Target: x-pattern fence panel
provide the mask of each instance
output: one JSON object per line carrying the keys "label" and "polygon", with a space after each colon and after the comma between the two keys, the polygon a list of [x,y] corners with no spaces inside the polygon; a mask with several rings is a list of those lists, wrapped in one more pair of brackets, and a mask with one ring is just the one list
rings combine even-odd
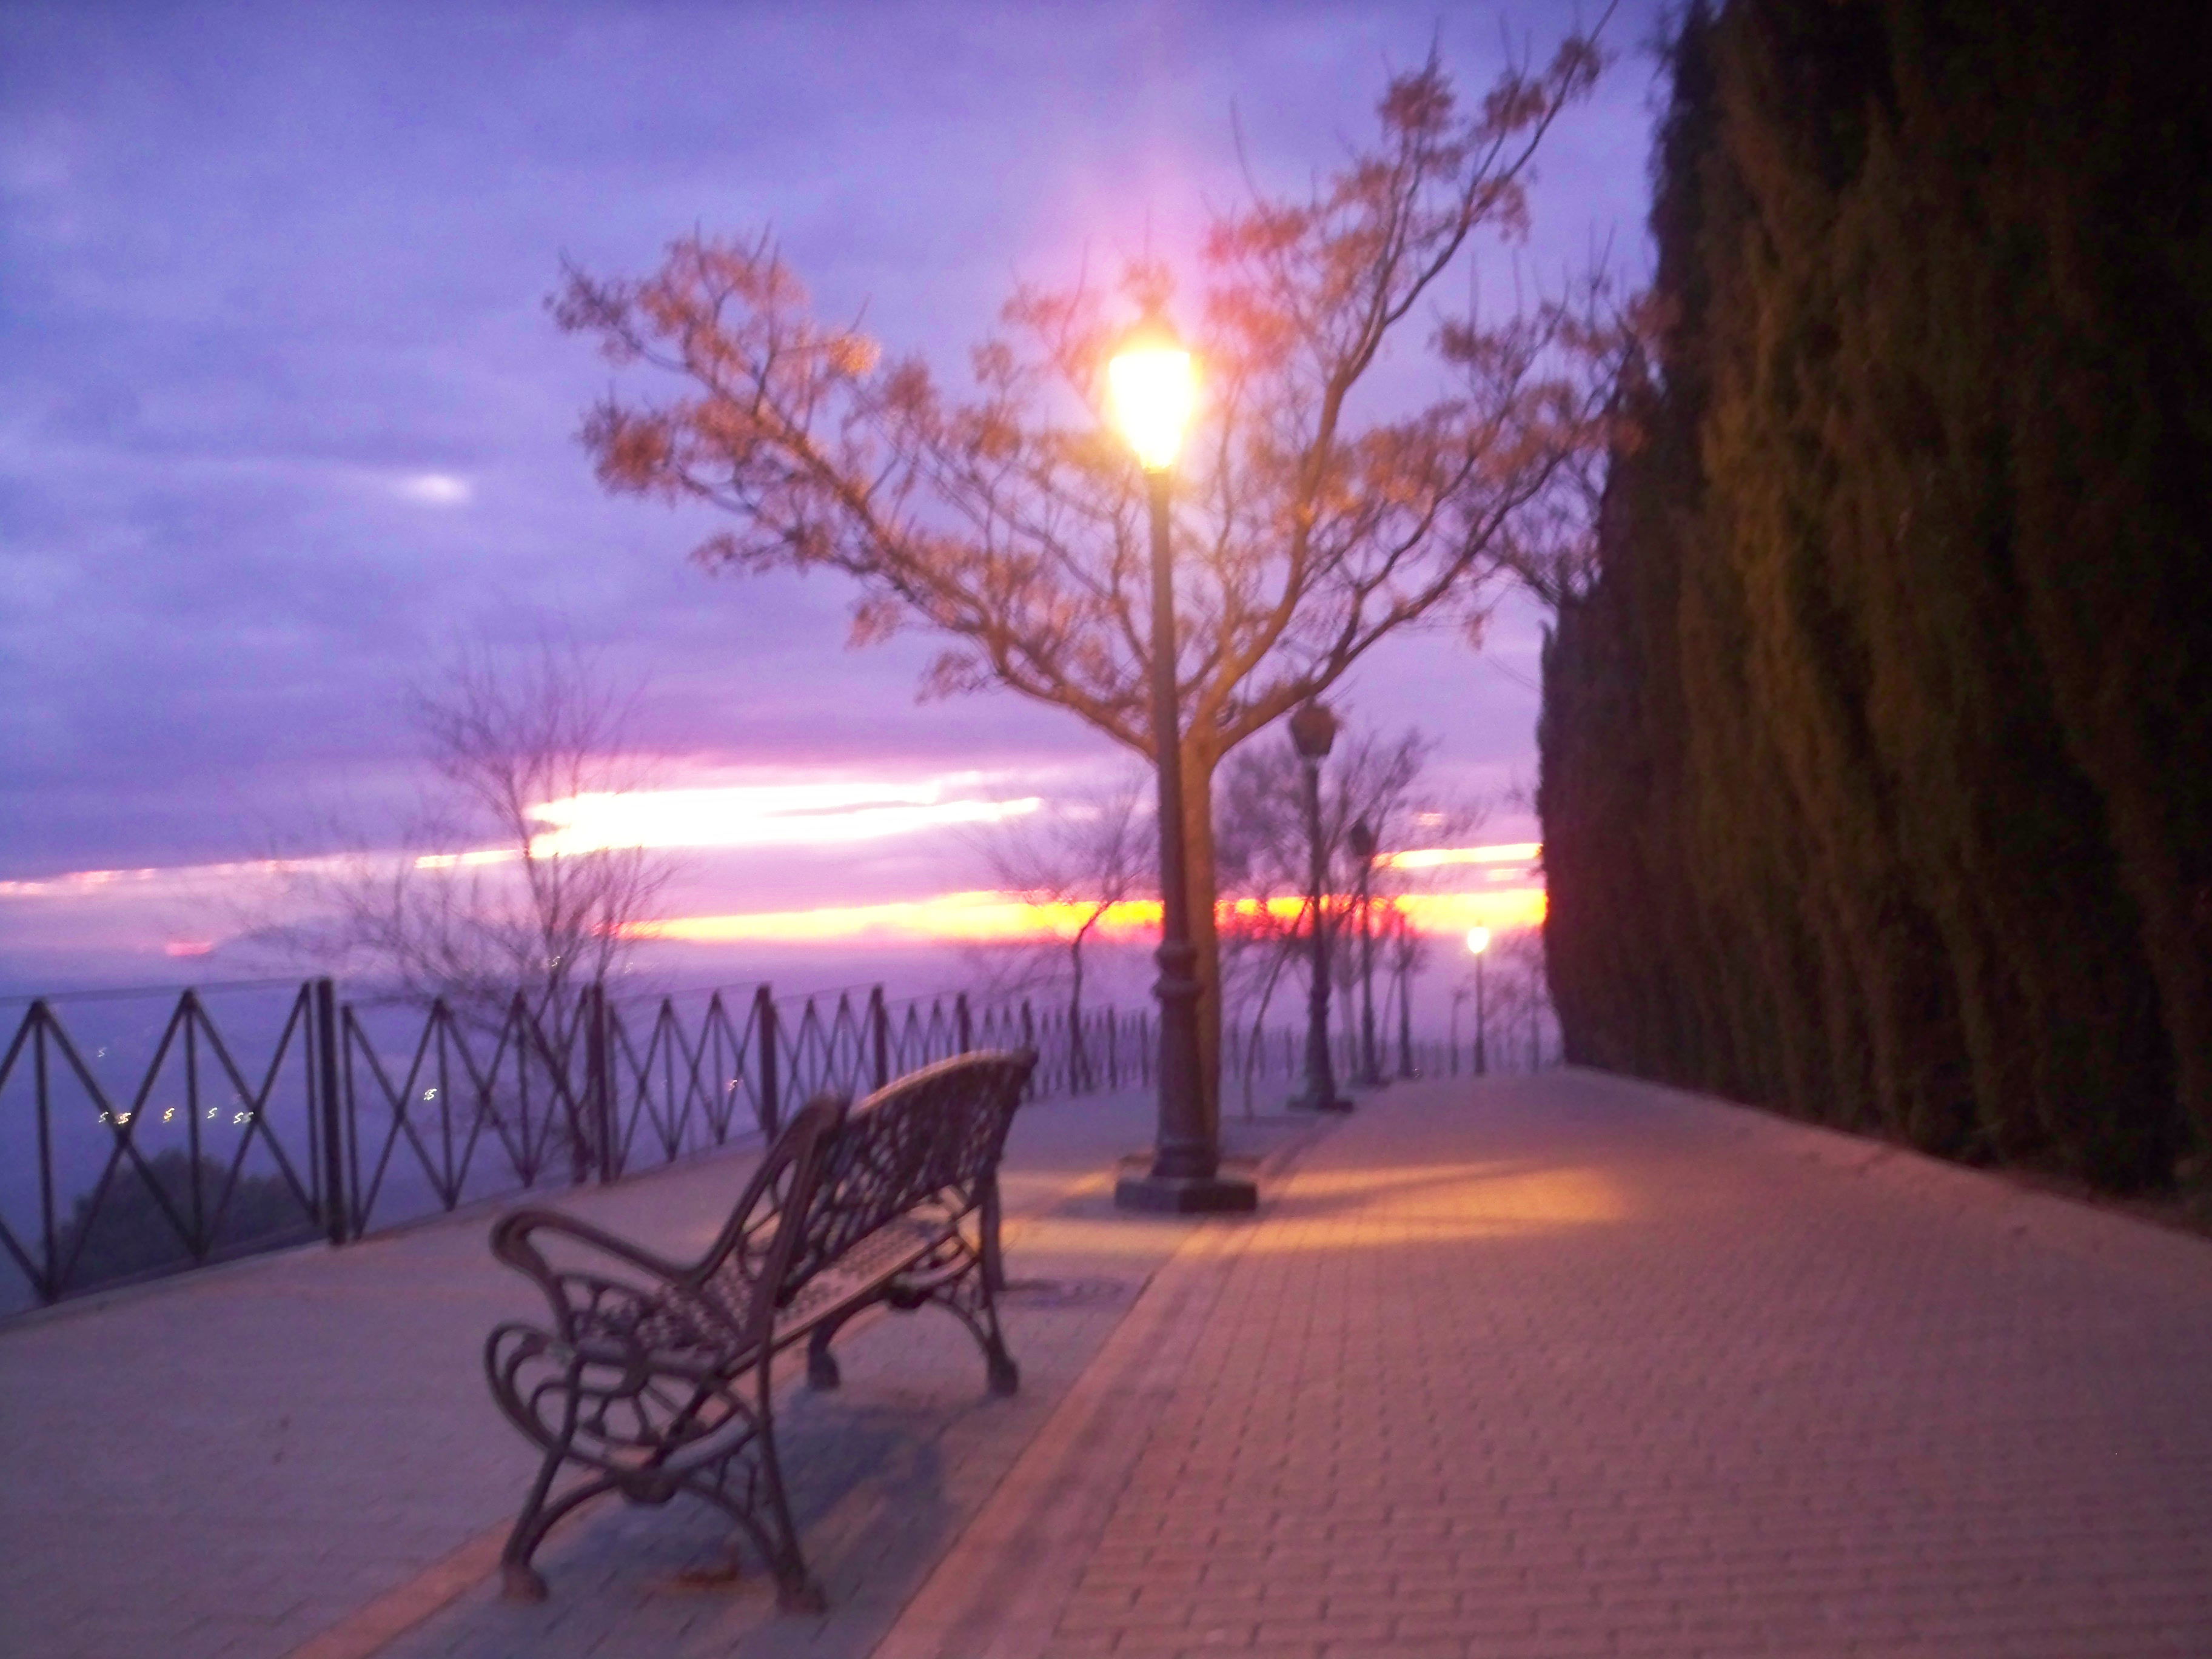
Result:
{"label": "x-pattern fence panel", "polygon": [[[519,991],[502,1007],[459,1010],[443,999],[363,1009],[349,1004],[342,1012],[342,1095],[349,1173],[347,1235],[359,1237],[382,1218],[401,1218],[561,1179],[586,1180],[603,1162],[600,1115],[586,1101],[575,1054],[583,1037],[581,1012],[566,1003],[535,1005]],[[380,1054],[375,1027],[405,1029],[412,1016],[422,1022],[410,1045]]]}
{"label": "x-pattern fence panel", "polygon": [[24,1009],[0,1058],[0,1256],[21,1275],[15,1297],[0,1290],[0,1312],[174,1265],[197,1265],[331,1232],[342,1209],[342,1189],[332,1183],[328,1080],[315,1066],[321,1013],[310,986],[292,984],[285,995],[258,986],[260,1007],[241,1011],[227,1037],[201,992],[185,990],[157,1010],[100,1000],[34,999]]}
{"label": "x-pattern fence panel", "polygon": [[612,1152],[605,1165],[610,1174],[670,1162],[776,1125],[773,1076],[764,1077],[758,1063],[764,1044],[774,1041],[775,1010],[763,987],[733,1006],[730,996],[720,988],[706,994],[695,1019],[687,1021],[682,1008],[695,999],[605,999],[604,1049],[607,1090],[612,1099]]}
{"label": "x-pattern fence panel", "polygon": [[[1032,1098],[1150,1086],[1158,1039],[1150,1014],[939,994],[889,1000],[878,986],[777,999],[766,986],[645,995],[589,985],[483,1003],[370,996],[345,999],[328,979],[159,993],[30,1000],[0,1051],[0,1313],[318,1237],[337,1243],[526,1190],[609,1181],[773,1133],[793,1109],[820,1091],[859,1095],[937,1060],[974,1049],[1036,1047]],[[1297,1045],[1270,1031],[1225,1056],[1224,1084],[1291,1073]]]}
{"label": "x-pattern fence panel", "polygon": [[972,1017],[965,994],[913,998],[890,1003],[885,1006],[889,1072],[895,1077],[971,1048]]}

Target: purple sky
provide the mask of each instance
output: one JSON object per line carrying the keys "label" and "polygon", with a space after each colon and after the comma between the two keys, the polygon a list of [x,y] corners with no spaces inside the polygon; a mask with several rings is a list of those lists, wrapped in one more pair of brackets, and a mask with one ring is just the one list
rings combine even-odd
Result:
{"label": "purple sky", "polygon": [[[601,273],[642,273],[676,233],[774,226],[826,310],[858,309],[886,342],[957,365],[1018,276],[1058,279],[1139,246],[1183,246],[1205,204],[1237,193],[1232,109],[1263,180],[1293,186],[1365,133],[1385,75],[1418,62],[1434,36],[1469,94],[1488,83],[1508,33],[1540,48],[1589,8],[1354,4],[367,6],[65,4],[0,10],[0,880],[93,867],[230,860],[300,842],[333,802],[397,800],[412,763],[402,693],[459,635],[562,622],[626,672],[652,674],[645,738],[698,763],[989,770],[1060,780],[1111,753],[1070,717],[1000,694],[917,707],[912,691],[928,640],[845,651],[844,590],[830,580],[708,580],[682,560],[704,520],[601,495],[573,435],[609,371],[544,313],[563,255]],[[1516,616],[1480,657],[1448,637],[1406,641],[1365,668],[1343,700],[1363,720],[1429,728],[1450,782],[1490,793],[1534,777],[1534,629]],[[1595,100],[1566,118],[1543,161],[1528,270],[1540,279],[1609,240],[1616,268],[1641,273],[1652,6],[1626,5],[1607,32],[1620,58]]]}

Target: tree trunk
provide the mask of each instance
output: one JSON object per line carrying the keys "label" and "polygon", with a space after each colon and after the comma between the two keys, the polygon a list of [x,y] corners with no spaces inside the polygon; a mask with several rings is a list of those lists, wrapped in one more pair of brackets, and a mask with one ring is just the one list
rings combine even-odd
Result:
{"label": "tree trunk", "polygon": [[1219,945],[1216,912],[1218,892],[1210,787],[1219,757],[1185,736],[1182,746],[1187,878],[1190,932],[1197,954],[1194,972],[1200,988],[1197,1012],[1201,1083],[1207,1121],[1218,1139],[1219,1125],[1222,1007]]}

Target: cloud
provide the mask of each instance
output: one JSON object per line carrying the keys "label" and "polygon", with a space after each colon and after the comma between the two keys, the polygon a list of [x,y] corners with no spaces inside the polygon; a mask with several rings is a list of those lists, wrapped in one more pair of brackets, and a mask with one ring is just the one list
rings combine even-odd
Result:
{"label": "cloud", "polygon": [[971,776],[907,784],[847,781],[740,785],[581,795],[536,807],[532,817],[552,827],[532,843],[540,854],[558,855],[623,847],[696,848],[807,845],[878,840],[953,825],[994,823],[1036,811],[1043,803],[1034,796],[1003,801],[977,798],[965,791]]}
{"label": "cloud", "polygon": [[395,492],[404,499],[428,506],[447,507],[465,505],[473,498],[473,487],[468,480],[453,475],[437,472],[425,472],[402,477],[393,486]]}

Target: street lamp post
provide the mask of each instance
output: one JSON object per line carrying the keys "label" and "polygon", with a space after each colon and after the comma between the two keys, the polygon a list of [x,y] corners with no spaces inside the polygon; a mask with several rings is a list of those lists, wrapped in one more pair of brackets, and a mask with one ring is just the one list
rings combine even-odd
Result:
{"label": "street lamp post", "polygon": [[1331,1054],[1328,1029],[1330,985],[1328,924],[1326,911],[1328,860],[1321,817],[1319,766],[1329,751],[1340,725],[1332,712],[1317,700],[1309,700],[1294,713],[1289,723],[1292,742],[1302,763],[1310,856],[1308,897],[1312,921],[1310,969],[1311,977],[1306,1037],[1304,1085],[1291,1104],[1306,1109],[1339,1111],[1351,1110],[1352,1102],[1338,1093]]}
{"label": "street lamp post", "polygon": [[1373,948],[1370,913],[1370,888],[1372,866],[1378,843],[1373,829],[1364,817],[1356,821],[1348,833],[1349,845],[1358,868],[1358,905],[1359,913],[1361,953],[1360,973],[1362,999],[1359,1063],[1357,1081],[1365,1087],[1380,1087],[1384,1084],[1377,1066],[1372,993]]}
{"label": "street lamp post", "polygon": [[1395,905],[1392,911],[1393,961],[1398,1006],[1399,1079],[1410,1080],[1416,1076],[1410,1028],[1410,983],[1416,946],[1408,915]]}
{"label": "street lamp post", "polygon": [[1115,1195],[1119,1208],[1182,1213],[1252,1210],[1257,1202],[1253,1183],[1220,1176],[1218,1129],[1206,1106],[1198,1042],[1196,951],[1190,939],[1170,523],[1170,472],[1196,398],[1193,362],[1163,318],[1146,317],[1109,364],[1109,384],[1116,417],[1146,474],[1152,542],[1152,711],[1158,782],[1162,927],[1155,994],[1160,1004],[1158,1133],[1150,1172],[1120,1179]]}
{"label": "street lamp post", "polygon": [[1456,1044],[1460,1009],[1463,1002],[1472,993],[1467,987],[1458,987],[1452,991],[1450,1015],[1449,1073],[1454,1078],[1458,1075],[1459,1063]]}
{"label": "street lamp post", "polygon": [[1491,942],[1491,929],[1479,926],[1468,930],[1466,945],[1474,957],[1475,968],[1474,993],[1476,1010],[1474,1069],[1476,1076],[1486,1075],[1486,1026],[1483,965],[1485,954]]}

